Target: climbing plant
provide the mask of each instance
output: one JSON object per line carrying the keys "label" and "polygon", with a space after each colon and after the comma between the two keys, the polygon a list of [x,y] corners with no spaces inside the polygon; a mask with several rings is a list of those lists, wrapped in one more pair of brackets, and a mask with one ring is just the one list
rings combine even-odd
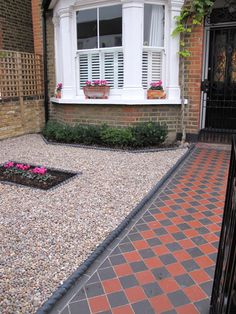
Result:
{"label": "climbing plant", "polygon": [[176,17],[176,27],[173,32],[173,35],[180,35],[181,37],[180,44],[180,48],[179,55],[184,58],[188,57],[190,56],[190,52],[185,46],[184,38],[186,34],[191,33],[194,26],[197,25],[201,25],[202,21],[203,21],[205,16],[209,14],[211,10],[214,3],[214,1],[208,0],[194,0],[190,1],[186,0],[184,4],[182,9],[180,15]]}

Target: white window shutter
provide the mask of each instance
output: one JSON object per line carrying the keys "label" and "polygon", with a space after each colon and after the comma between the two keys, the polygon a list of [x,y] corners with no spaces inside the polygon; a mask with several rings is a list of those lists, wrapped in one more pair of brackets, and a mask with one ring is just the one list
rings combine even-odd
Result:
{"label": "white window shutter", "polygon": [[82,87],[85,86],[85,82],[89,79],[89,69],[88,54],[80,54],[79,57],[79,74],[80,88],[84,88]]}
{"label": "white window shutter", "polygon": [[162,55],[162,51],[143,50],[142,70],[142,80],[143,88],[145,89],[149,88],[149,84],[153,81],[161,80],[162,78],[162,64],[163,60]]}

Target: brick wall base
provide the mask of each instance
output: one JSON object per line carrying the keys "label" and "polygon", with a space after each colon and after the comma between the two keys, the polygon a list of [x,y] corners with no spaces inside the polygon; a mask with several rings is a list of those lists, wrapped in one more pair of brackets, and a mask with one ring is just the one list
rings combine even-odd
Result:
{"label": "brick wall base", "polygon": [[0,139],[22,135],[32,133],[36,133],[41,131],[44,125],[44,101],[41,99],[37,99],[35,100],[25,100],[21,103],[20,100],[2,101],[0,105],[0,122],[1,120],[0,129]]}
{"label": "brick wall base", "polygon": [[156,121],[167,124],[169,134],[168,138],[170,141],[175,140],[177,132],[180,132],[180,106],[176,105],[113,105],[101,104],[103,105],[87,104],[52,104],[50,109],[50,119],[59,122],[70,124],[74,124],[78,123],[99,125],[105,123],[111,126],[122,127],[127,126],[141,122]]}

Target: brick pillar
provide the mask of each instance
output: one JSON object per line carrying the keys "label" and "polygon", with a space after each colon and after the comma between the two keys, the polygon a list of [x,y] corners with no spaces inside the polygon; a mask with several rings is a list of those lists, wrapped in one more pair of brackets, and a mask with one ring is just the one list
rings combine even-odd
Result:
{"label": "brick pillar", "polygon": [[186,48],[191,52],[191,56],[185,59],[185,84],[184,88],[185,92],[185,96],[188,100],[188,109],[187,126],[186,131],[187,133],[196,134],[199,132],[200,126],[200,121],[201,99],[201,87],[202,71],[203,59],[204,37],[204,25],[194,26],[192,33],[188,34],[185,39],[186,44]]}
{"label": "brick pillar", "polygon": [[37,54],[43,54],[43,46],[42,23],[41,6],[41,2],[43,1],[37,0],[32,0],[32,17],[33,27],[34,45],[34,52]]}

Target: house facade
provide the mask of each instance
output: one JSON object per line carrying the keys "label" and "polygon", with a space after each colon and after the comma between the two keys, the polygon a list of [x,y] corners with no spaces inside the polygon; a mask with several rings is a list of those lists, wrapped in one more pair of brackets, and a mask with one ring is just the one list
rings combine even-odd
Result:
{"label": "house facade", "polygon": [[[45,1],[42,2],[47,13],[47,40],[49,85],[51,98],[50,103],[50,118],[61,122],[72,123],[89,123],[94,124],[105,123],[117,126],[122,126],[145,121],[154,121],[165,122],[168,126],[170,139],[181,133],[184,125],[189,139],[196,139],[200,130],[207,128],[236,129],[236,121],[234,97],[234,1],[226,0],[217,0],[214,5],[213,12],[202,25],[195,27],[193,32],[184,39],[186,44],[192,55],[184,61],[184,84],[182,88],[185,98],[185,109],[181,108],[180,64],[179,49],[179,36],[172,36],[172,32],[175,27],[175,18],[179,15],[185,0],[62,0]],[[83,87],[87,80],[106,80],[110,87],[110,94],[108,99],[86,99],[83,92]],[[167,95],[165,99],[147,100],[147,91],[152,81],[162,80],[164,89]],[[55,85],[60,82],[63,84],[62,97],[58,99],[54,97]],[[228,45],[231,45],[231,52],[227,53]]]}

